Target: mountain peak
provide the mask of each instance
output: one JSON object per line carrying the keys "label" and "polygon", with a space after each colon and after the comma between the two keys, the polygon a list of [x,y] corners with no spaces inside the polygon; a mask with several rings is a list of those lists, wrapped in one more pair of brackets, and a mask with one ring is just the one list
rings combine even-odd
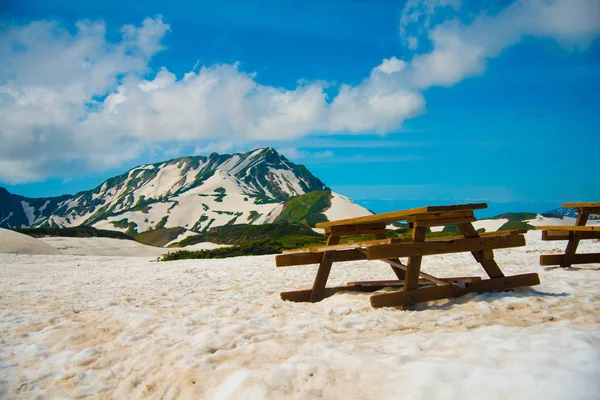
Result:
{"label": "mountain peak", "polygon": [[[228,154],[213,153],[209,156],[188,156],[135,167],[123,174],[110,178],[94,189],[59,198],[39,199],[22,198],[6,193],[12,200],[4,202],[6,210],[0,207],[0,222],[7,226],[60,226],[93,225],[101,221],[114,220],[118,215],[128,219],[127,214],[141,210],[142,214],[160,203],[165,214],[159,220],[172,218],[178,205],[185,203],[189,210],[181,215],[182,221],[190,214],[207,207],[221,207],[220,201],[213,205],[208,199],[232,199],[242,196],[242,206],[256,205],[252,221],[258,221],[256,215],[261,214],[258,205],[270,204],[270,208],[289,198],[317,190],[329,189],[303,165],[294,164],[270,146],[242,153]],[[135,223],[141,230],[152,229],[159,222],[145,217]],[[207,223],[203,220],[201,225],[197,220],[194,225],[197,229]],[[217,218],[214,224],[226,223],[231,221],[221,221]],[[220,210],[228,216],[230,211]]]}

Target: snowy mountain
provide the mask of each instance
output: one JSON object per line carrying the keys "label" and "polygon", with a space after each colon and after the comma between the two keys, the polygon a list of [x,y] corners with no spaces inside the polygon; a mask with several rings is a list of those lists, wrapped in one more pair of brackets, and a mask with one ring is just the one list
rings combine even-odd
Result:
{"label": "snowy mountain", "polygon": [[[344,215],[348,217],[368,215],[369,211],[353,203],[345,197],[330,192],[328,188],[302,165],[294,164],[271,148],[262,148],[246,153],[221,155],[214,153],[207,157],[185,157],[154,164],[138,166],[121,175],[109,179],[95,189],[58,197],[33,199],[11,194],[0,187],[0,227],[10,228],[25,227],[63,227],[84,225],[135,233],[161,228],[182,227],[188,230],[198,232],[218,226],[244,223],[251,224],[260,224],[280,221],[297,222],[296,211],[306,214],[303,222],[326,220],[328,215]],[[308,197],[301,197],[313,192],[322,194]],[[278,218],[284,210],[286,218]]]}

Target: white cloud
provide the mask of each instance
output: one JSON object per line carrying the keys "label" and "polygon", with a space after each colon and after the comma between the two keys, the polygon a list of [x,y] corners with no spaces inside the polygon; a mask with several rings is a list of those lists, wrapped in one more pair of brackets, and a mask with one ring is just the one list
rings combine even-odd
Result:
{"label": "white cloud", "polygon": [[383,72],[387,74],[391,74],[402,70],[406,67],[406,63],[402,60],[400,60],[395,57],[391,57],[390,59],[384,59],[380,65],[374,69]]}
{"label": "white cloud", "polygon": [[[214,151],[230,149],[227,143],[235,143],[238,147],[248,142],[298,139],[314,133],[361,133],[371,131],[383,133],[399,128],[403,120],[420,112],[425,104],[420,94],[384,82],[404,67],[404,62],[393,57],[385,61],[359,86],[344,85],[333,101],[328,101],[324,82],[304,82],[292,89],[260,85],[253,74],[240,71],[238,65],[220,64],[196,68],[179,79],[165,67],[147,79],[149,58],[162,49],[160,41],[169,28],[160,18],[146,19],[140,27],[127,26],[121,29],[122,37],[117,43],[107,42],[105,24],[96,22],[79,22],[73,34],[56,22],[36,22],[23,26],[9,26],[3,34],[0,56],[9,61],[0,67],[0,116],[2,120],[0,158],[5,166],[0,171],[0,179],[7,181],[27,181],[70,172],[76,164],[78,171],[113,167],[162,145],[168,149],[177,148],[177,143],[213,142]],[[210,148],[199,146],[195,152],[206,152]]]}
{"label": "white cloud", "polygon": [[[447,18],[433,23],[431,14],[441,7],[448,6],[448,0],[429,0],[429,7],[416,7],[410,1],[402,18],[403,24],[401,32],[409,47],[415,48],[416,35],[420,35],[418,43],[429,42],[432,50],[415,56],[410,63],[413,74],[412,82],[418,87],[423,88],[434,86],[450,86],[467,77],[484,73],[487,60],[498,56],[503,50],[528,36],[554,39],[569,50],[585,50],[600,33],[600,0],[518,0],[494,14],[483,12],[473,18],[459,19],[455,14],[458,4],[453,4],[454,12],[446,14]],[[413,26],[420,20],[426,21],[425,29],[421,26]]]}
{"label": "white cloud", "polygon": [[73,32],[56,22],[40,21],[21,26],[5,25],[0,32],[0,129],[0,180],[11,182],[35,180],[50,176],[63,176],[70,172],[113,167],[159,148],[174,149],[196,144],[196,152],[225,151],[259,141],[267,143],[299,139],[313,134],[386,133],[399,130],[405,120],[425,112],[424,89],[433,86],[450,86],[467,77],[484,73],[487,61],[526,36],[553,38],[568,50],[585,50],[600,33],[600,3],[596,0],[519,0],[502,9],[466,12],[458,0],[410,0],[401,19],[401,35],[408,48],[419,52],[410,59],[402,60],[393,56],[382,60],[359,85],[341,84],[337,95],[327,98],[325,82],[303,82],[293,89],[260,85],[253,74],[241,71],[237,64],[218,64],[196,68],[179,78],[165,67],[150,75],[149,60],[162,49],[161,40],[170,27],[159,18],[144,20],[141,26],[124,26],[118,41],[108,41],[105,23],[85,21],[77,23]]}

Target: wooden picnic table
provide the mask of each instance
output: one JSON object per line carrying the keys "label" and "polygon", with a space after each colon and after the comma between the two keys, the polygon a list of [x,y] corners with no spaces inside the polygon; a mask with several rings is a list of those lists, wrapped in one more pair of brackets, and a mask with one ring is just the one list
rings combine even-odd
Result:
{"label": "wooden picnic table", "polygon": [[542,231],[542,240],[567,240],[568,242],[564,254],[552,255],[540,255],[540,265],[544,266],[553,265],[559,265],[564,268],[570,267],[573,264],[579,264],[596,263],[600,262],[600,253],[593,253],[575,254],[580,241],[586,239],[600,239],[600,226],[586,226],[590,215],[600,215],[600,202],[578,202],[576,203],[566,203],[562,204],[562,208],[575,208],[578,212],[578,217],[574,226],[539,226],[535,228]]}
{"label": "wooden picnic table", "polygon": [[[280,293],[283,300],[305,302],[317,302],[338,292],[347,291],[373,292],[388,287],[396,287],[399,291],[376,294],[370,297],[372,307],[405,306],[421,302],[459,296],[469,292],[486,292],[539,284],[539,276],[535,273],[510,276],[505,276],[494,259],[493,249],[525,246],[524,230],[514,230],[479,234],[472,224],[476,219],[472,211],[488,207],[485,203],[440,206],[431,206],[348,219],[319,223],[315,227],[324,229],[327,241],[325,246],[287,251],[276,257],[276,266],[281,267],[312,264],[320,264],[312,288],[307,290],[300,290]],[[470,251],[476,261],[481,264],[490,279],[470,277],[438,278],[421,271],[422,256]],[[325,288],[333,263],[354,260],[381,260],[390,265],[396,279],[383,281],[366,281],[350,282],[345,286]],[[405,219],[412,230],[412,238],[387,238],[386,225]],[[426,239],[427,227],[456,225],[461,233],[457,236]],[[339,244],[344,236],[362,235],[371,234],[375,239],[353,243]],[[407,265],[399,261],[401,257],[408,257]]]}

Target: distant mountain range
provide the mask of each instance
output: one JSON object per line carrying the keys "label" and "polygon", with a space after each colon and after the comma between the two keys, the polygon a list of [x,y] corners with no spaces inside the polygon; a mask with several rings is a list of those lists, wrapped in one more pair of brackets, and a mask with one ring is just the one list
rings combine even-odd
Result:
{"label": "distant mountain range", "polygon": [[138,166],[121,175],[109,179],[94,189],[72,195],[44,198],[29,198],[9,193],[6,189],[0,187],[0,227],[9,228],[34,227],[68,227],[84,225],[102,229],[110,229],[135,234],[157,229],[181,227],[192,233],[205,231],[213,227],[236,224],[259,224],[277,222],[301,223],[312,225],[320,221],[371,214],[368,210],[354,203],[349,199],[333,192],[304,166],[292,163],[272,148],[268,147],[238,154],[185,157],[154,164]]}

